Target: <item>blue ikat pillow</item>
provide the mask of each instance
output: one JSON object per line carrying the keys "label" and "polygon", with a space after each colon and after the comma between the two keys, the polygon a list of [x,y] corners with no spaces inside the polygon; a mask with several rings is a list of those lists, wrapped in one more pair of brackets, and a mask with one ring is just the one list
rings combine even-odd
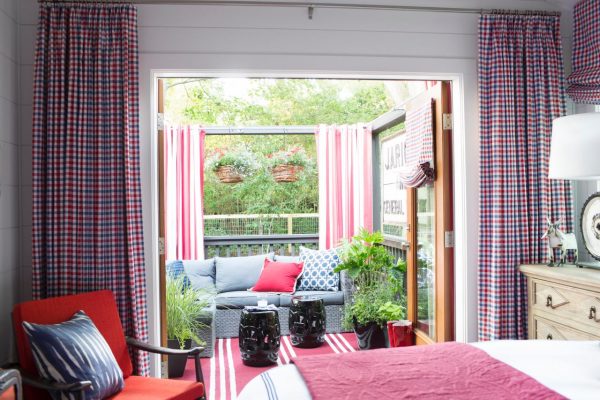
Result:
{"label": "blue ikat pillow", "polygon": [[335,291],[339,290],[339,274],[332,271],[341,261],[335,249],[325,250],[314,250],[302,247],[300,249],[300,261],[304,263],[304,270],[296,291]]}
{"label": "blue ikat pillow", "polygon": [[[85,399],[103,399],[110,396],[123,389],[124,385],[123,374],[108,344],[91,319],[82,311],[77,311],[70,320],[58,324],[46,325],[23,322],[23,328],[30,341],[33,358],[40,376],[52,382],[67,384],[82,381],[91,381],[92,387],[85,392]],[[51,392],[52,399],[79,399],[78,393]]]}
{"label": "blue ikat pillow", "polygon": [[166,269],[167,277],[174,280],[179,278],[181,276],[185,277],[182,279],[184,280],[183,285],[185,290],[191,286],[191,282],[185,271],[184,265],[182,260],[174,260],[172,261],[166,261]]}

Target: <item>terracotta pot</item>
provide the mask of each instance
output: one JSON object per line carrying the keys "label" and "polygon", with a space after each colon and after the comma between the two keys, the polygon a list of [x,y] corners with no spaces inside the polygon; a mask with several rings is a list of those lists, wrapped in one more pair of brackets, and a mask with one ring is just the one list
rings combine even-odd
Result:
{"label": "terracotta pot", "polygon": [[298,180],[298,173],[304,170],[304,166],[299,165],[287,164],[281,164],[275,166],[271,168],[271,172],[276,182],[294,182]]}
{"label": "terracotta pot", "polygon": [[[168,358],[168,374],[169,378],[182,377],[185,371],[186,364],[188,359],[187,355],[169,355]],[[180,345],[178,339],[168,339],[167,343],[167,347],[174,349],[180,349]],[[191,349],[191,339],[187,339],[184,343],[184,349]]]}
{"label": "terracotta pot", "polygon": [[244,180],[243,176],[238,173],[232,166],[227,165],[225,166],[221,166],[216,169],[215,173],[220,181],[223,183],[238,183]]}

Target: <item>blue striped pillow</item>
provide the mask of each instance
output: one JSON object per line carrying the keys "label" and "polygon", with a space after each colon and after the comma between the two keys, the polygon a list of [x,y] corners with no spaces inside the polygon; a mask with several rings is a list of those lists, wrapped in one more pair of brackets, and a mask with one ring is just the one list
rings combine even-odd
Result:
{"label": "blue striped pillow", "polygon": [[[86,399],[103,399],[123,389],[124,385],[123,374],[108,344],[89,317],[82,311],[78,311],[71,319],[62,323],[51,325],[45,325],[23,322],[24,331],[29,338],[35,363],[40,376],[52,382],[67,383],[88,380],[92,382],[92,388],[86,391]],[[60,392],[49,393],[55,399],[75,399],[80,397],[74,395]]]}

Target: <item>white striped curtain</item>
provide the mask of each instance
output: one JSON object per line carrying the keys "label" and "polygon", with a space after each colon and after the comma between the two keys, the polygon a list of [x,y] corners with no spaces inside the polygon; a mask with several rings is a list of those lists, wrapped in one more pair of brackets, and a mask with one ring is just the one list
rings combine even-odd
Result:
{"label": "white striped curtain", "polygon": [[203,232],[204,230],[203,215],[204,150],[205,132],[199,127],[186,126],[182,127],[170,127],[165,128],[164,147],[165,245],[165,255],[167,260],[192,260],[204,258]]}

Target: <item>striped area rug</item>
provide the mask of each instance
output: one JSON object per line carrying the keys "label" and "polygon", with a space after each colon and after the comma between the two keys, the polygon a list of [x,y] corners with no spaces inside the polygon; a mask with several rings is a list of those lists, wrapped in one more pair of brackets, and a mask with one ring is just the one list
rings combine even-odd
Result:
{"label": "striped area rug", "polygon": [[[214,356],[210,359],[206,358],[201,359],[207,394],[207,400],[235,400],[237,395],[250,380],[261,373],[276,366],[260,367],[251,367],[243,365],[240,354],[238,338],[216,339]],[[326,341],[321,347],[310,349],[303,349],[292,346],[288,336],[282,336],[279,357],[277,365],[289,364],[291,359],[308,355],[312,355],[353,352],[358,350],[358,345],[354,333],[343,333],[341,334],[325,334]],[[183,377],[178,379],[195,380],[195,371],[193,359],[189,359]]]}

